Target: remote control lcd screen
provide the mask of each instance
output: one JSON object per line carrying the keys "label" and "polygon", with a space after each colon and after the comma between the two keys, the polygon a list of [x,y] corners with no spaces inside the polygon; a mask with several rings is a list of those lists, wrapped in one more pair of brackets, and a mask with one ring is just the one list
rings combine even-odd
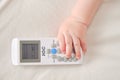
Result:
{"label": "remote control lcd screen", "polygon": [[20,52],[21,60],[19,61],[24,62],[38,62],[39,61],[40,63],[40,41],[20,41]]}

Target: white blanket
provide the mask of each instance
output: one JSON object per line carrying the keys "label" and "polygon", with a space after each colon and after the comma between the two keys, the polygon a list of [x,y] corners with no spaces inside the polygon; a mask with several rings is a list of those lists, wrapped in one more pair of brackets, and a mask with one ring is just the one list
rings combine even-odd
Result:
{"label": "white blanket", "polygon": [[86,54],[85,60],[83,65],[77,66],[13,66],[11,63],[11,44],[12,38],[16,37],[21,38],[26,38],[51,37],[56,37],[57,35],[58,29],[60,25],[63,21],[70,13],[72,8],[77,0],[11,0],[9,4],[3,9],[0,12],[0,80],[120,80],[120,0],[113,0],[105,1],[99,10],[93,22],[88,31],[87,39],[88,45],[88,51]]}

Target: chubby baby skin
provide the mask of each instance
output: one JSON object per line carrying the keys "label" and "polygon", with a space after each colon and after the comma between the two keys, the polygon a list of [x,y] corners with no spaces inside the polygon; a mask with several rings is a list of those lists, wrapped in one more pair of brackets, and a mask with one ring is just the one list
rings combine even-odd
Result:
{"label": "chubby baby skin", "polygon": [[70,15],[61,25],[59,29],[58,36],[57,36],[60,46],[61,51],[66,54],[64,55],[68,58],[70,58],[73,50],[74,48],[76,57],[78,59],[82,58],[81,57],[81,51],[80,51],[81,49],[83,53],[86,53],[87,50],[86,35],[88,27],[90,24],[93,18],[97,11],[103,0],[78,0],[78,1],[72,11]]}

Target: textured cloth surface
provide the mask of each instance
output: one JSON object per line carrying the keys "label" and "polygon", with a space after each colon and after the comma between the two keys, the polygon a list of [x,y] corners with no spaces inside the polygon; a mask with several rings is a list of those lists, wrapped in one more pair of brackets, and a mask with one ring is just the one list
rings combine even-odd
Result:
{"label": "textured cloth surface", "polygon": [[0,80],[120,80],[120,0],[106,0],[101,7],[98,12],[95,18],[88,31],[87,39],[88,47],[88,51],[86,54],[85,60],[83,65],[77,66],[13,66],[11,62],[11,42],[14,37],[22,38],[26,38],[51,37],[56,37],[58,30],[59,27],[62,22],[70,13],[72,8],[75,4],[76,0],[11,0],[7,6],[2,10],[0,12]]}

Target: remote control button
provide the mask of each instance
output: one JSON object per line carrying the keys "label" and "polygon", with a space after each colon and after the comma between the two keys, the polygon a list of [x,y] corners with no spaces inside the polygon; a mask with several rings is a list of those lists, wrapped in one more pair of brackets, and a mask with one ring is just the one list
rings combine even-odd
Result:
{"label": "remote control button", "polygon": [[69,58],[68,61],[71,62],[72,62],[72,58]]}
{"label": "remote control button", "polygon": [[50,54],[50,49],[47,49],[47,54]]}
{"label": "remote control button", "polygon": [[75,55],[74,53],[72,56],[72,60],[75,62],[78,60]]}
{"label": "remote control button", "polygon": [[57,50],[57,53],[61,53],[61,51],[59,47]]}
{"label": "remote control button", "polygon": [[58,56],[57,59],[59,62],[63,61],[63,58],[60,56]]}
{"label": "remote control button", "polygon": [[51,48],[51,53],[54,54],[58,53],[57,52],[57,51],[54,47],[52,50]]}
{"label": "remote control button", "polygon": [[53,48],[57,48],[55,47],[57,46],[54,42],[51,47]]}
{"label": "remote control button", "polygon": [[64,59],[65,58],[61,57],[61,61],[64,61]]}
{"label": "remote control button", "polygon": [[53,58],[51,59],[56,59],[58,57],[55,55],[50,56]]}
{"label": "remote control button", "polygon": [[78,59],[77,58],[73,58],[73,60],[75,63]]}
{"label": "remote control button", "polygon": [[64,58],[64,62],[67,62],[68,60],[65,56]]}

